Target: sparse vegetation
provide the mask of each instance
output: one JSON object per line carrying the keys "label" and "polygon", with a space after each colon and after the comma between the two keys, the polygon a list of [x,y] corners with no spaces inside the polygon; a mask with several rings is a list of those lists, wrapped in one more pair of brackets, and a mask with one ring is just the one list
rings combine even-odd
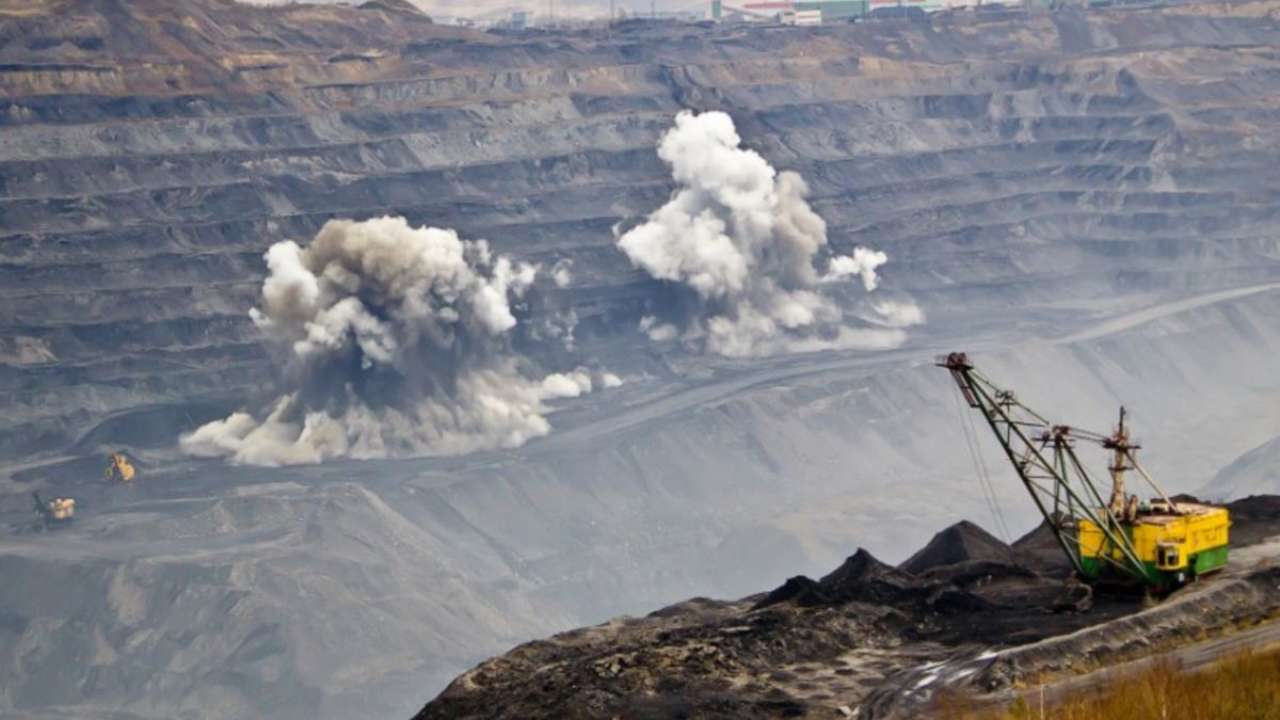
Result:
{"label": "sparse vegetation", "polygon": [[1008,708],[976,710],[964,699],[952,697],[941,699],[938,716],[944,720],[1151,720],[1280,720],[1280,648],[1264,653],[1241,655],[1199,672],[1185,672],[1175,663],[1161,664],[1137,676],[1118,679],[1098,689],[1083,692],[1080,696],[1041,709],[1038,702],[1018,701]]}

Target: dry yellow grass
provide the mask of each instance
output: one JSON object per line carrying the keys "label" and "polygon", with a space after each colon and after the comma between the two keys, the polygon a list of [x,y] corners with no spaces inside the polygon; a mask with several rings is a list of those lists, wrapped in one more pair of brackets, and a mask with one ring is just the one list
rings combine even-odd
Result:
{"label": "dry yellow grass", "polygon": [[1241,655],[1199,672],[1186,673],[1173,663],[1161,664],[1135,677],[1120,679],[1065,702],[1041,709],[1038,703],[1018,702],[1005,709],[973,711],[963,699],[945,698],[940,701],[937,717],[949,720],[1280,720],[1280,649],[1264,653]]}

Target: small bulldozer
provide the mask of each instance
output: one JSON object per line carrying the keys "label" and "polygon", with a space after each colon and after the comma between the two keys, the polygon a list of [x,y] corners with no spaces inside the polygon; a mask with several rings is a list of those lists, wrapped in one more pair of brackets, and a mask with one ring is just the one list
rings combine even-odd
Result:
{"label": "small bulldozer", "polygon": [[108,457],[107,463],[105,471],[105,476],[108,481],[118,483],[127,483],[132,481],[136,474],[136,469],[125,455],[120,452],[113,452]]}
{"label": "small bulldozer", "polygon": [[45,525],[66,523],[74,517],[76,500],[70,497],[56,497],[48,501],[44,501],[39,494],[32,492],[35,505],[35,510],[39,518]]}

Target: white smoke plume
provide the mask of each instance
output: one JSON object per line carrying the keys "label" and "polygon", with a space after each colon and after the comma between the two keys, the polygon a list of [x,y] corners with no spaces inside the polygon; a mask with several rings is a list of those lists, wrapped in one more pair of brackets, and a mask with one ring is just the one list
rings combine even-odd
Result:
{"label": "white smoke plume", "polygon": [[566,310],[549,311],[542,319],[539,324],[531,329],[531,336],[536,340],[558,340],[567,352],[573,352],[576,348],[575,332],[579,319],[575,309],[571,307]]}
{"label": "white smoke plume", "polygon": [[572,272],[573,260],[565,258],[556,262],[551,269],[550,274],[556,287],[563,289],[569,286],[572,282]]}
{"label": "white smoke plume", "polygon": [[277,398],[262,418],[244,411],[207,424],[180,439],[183,450],[197,456],[228,456],[233,462],[266,465],[314,463],[333,457],[379,457],[463,453],[481,449],[517,446],[549,432],[547,400],[590,393],[595,383],[587,370],[538,377],[512,348],[510,334],[517,324],[517,305],[533,283],[538,267],[495,254],[484,240],[461,240],[453,230],[410,227],[403,218],[383,217],[360,222],[329,221],[306,248],[288,240],[274,244],[266,254],[269,274],[263,285],[261,306],[250,311],[252,319],[279,347],[289,391]]}
{"label": "white smoke plume", "polygon": [[891,327],[907,327],[924,323],[925,317],[922,309],[914,303],[889,300],[873,303],[872,308],[878,317],[872,318],[871,321],[887,325]]}
{"label": "white smoke plume", "polygon": [[[859,247],[850,255],[828,256],[826,224],[807,203],[808,187],[796,172],[777,172],[760,154],[742,147],[730,115],[714,111],[695,114],[685,110],[661,140],[657,153],[671,168],[678,188],[670,200],[641,224],[620,235],[618,245],[636,267],[692,293],[694,309],[683,308],[674,319],[644,318],[640,328],[656,341],[680,339],[692,347],[727,356],[741,357],[838,348],[887,348],[903,342],[906,334],[898,327],[847,328],[841,309],[827,294],[828,288],[857,276],[868,293],[878,286],[877,268],[889,259],[883,252]],[[819,259],[826,261],[823,273],[814,264]]]}

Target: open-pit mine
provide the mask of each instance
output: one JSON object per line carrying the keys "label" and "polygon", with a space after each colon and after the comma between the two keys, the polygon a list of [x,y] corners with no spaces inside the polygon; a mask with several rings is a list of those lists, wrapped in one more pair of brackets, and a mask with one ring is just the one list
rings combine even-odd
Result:
{"label": "open-pit mine", "polygon": [[[1222,632],[1272,612],[1274,507],[1280,476],[1280,0],[960,11],[813,26],[644,19],[556,28],[478,30],[439,23],[403,0],[275,7],[221,0],[0,0],[0,717],[51,719],[470,717],[597,716],[630,707],[641,717],[916,712],[944,685],[1001,698],[1030,673],[1078,653],[1106,662],[1195,635],[1196,608],[1222,607]],[[965,404],[935,357],[956,348],[1053,417],[1106,430],[1124,404],[1145,466],[1175,500],[1185,493],[1232,513],[1228,565],[1152,608],[1094,598],[1089,610],[1062,594],[1061,548],[1032,532],[1042,520],[988,434],[970,450]]]}

